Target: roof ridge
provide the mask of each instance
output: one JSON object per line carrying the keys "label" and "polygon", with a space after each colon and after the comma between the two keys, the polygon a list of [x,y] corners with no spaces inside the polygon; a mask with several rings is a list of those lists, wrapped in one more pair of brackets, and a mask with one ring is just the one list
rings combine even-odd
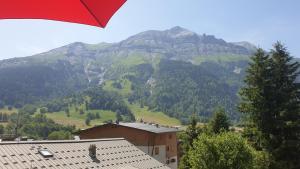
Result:
{"label": "roof ridge", "polygon": [[17,144],[47,144],[64,143],[78,143],[95,142],[111,141],[115,141],[126,140],[123,138],[108,138],[104,139],[91,139],[75,140],[45,140],[29,141],[14,141],[0,142],[0,145],[4,145]]}

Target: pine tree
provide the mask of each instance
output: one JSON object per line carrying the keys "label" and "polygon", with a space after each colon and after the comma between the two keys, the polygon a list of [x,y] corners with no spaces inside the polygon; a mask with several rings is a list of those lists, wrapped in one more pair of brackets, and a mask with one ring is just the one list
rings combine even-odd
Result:
{"label": "pine tree", "polygon": [[122,113],[118,110],[116,112],[116,120],[119,122],[123,121]]}
{"label": "pine tree", "polygon": [[265,54],[262,49],[258,50],[254,57],[251,58],[252,62],[247,72],[248,74],[245,81],[246,85],[241,91],[242,101],[239,107],[240,111],[244,113],[246,118],[246,134],[250,139],[252,141],[256,143],[257,148],[261,148],[269,152],[273,160],[271,164],[270,168],[275,169],[285,168],[290,169],[300,168],[300,123],[299,112],[300,108],[299,95],[299,84],[296,83],[296,79],[299,74],[299,63],[293,62],[291,57],[284,46],[279,43],[275,43],[274,50],[270,51],[271,57]]}
{"label": "pine tree", "polygon": [[85,121],[85,124],[89,126],[91,122],[91,120],[88,116]]}
{"label": "pine tree", "polygon": [[271,65],[271,61],[269,56],[264,53],[263,49],[258,49],[256,53],[251,58],[251,62],[249,66],[245,80],[245,87],[241,89],[240,93],[242,100],[239,106],[239,110],[242,112],[245,119],[245,134],[255,146],[258,149],[263,148],[264,145],[266,145],[266,140],[267,134],[271,130],[272,126],[267,124],[274,123],[270,120],[272,112],[269,108],[270,103],[269,102],[271,97],[269,93],[272,93],[271,88],[271,80],[270,82],[271,75],[271,71],[270,69]]}
{"label": "pine tree", "polygon": [[201,131],[201,129],[197,126],[198,120],[195,114],[191,116],[190,123],[182,137],[183,142],[181,146],[184,154],[180,160],[180,164],[179,168],[182,169],[189,169],[190,167],[190,162],[188,154],[187,154],[190,149],[193,149],[193,143],[196,138],[200,135]]}
{"label": "pine tree", "polygon": [[85,109],[88,110],[89,110],[89,105],[88,101],[85,101]]}
{"label": "pine tree", "polygon": [[269,134],[270,136],[267,148],[273,157],[275,162],[271,167],[274,168],[284,168],[293,169],[300,168],[300,112],[300,105],[299,94],[300,88],[299,83],[296,83],[296,79],[299,74],[299,68],[300,66],[298,62],[294,62],[292,58],[285,47],[281,43],[277,42],[274,46],[274,50],[271,51],[272,58],[271,71],[272,69],[273,99],[272,105],[273,117],[273,121],[274,123],[273,128]]}
{"label": "pine tree", "polygon": [[229,131],[230,123],[228,118],[225,112],[224,108],[217,108],[211,121],[210,122],[210,126],[212,131],[217,134],[221,132],[222,130],[225,131]]}

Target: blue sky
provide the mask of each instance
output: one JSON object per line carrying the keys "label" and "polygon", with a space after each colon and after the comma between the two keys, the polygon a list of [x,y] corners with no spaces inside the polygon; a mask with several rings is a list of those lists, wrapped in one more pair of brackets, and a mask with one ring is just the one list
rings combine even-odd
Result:
{"label": "blue sky", "polygon": [[294,0],[193,0],[128,0],[126,4],[117,12],[105,29],[82,25],[51,21],[35,20],[0,20],[0,59],[27,56],[42,52],[74,42],[98,43],[103,42],[116,42],[124,39],[139,32],[151,29],[160,30],[168,29],[175,26],[180,26],[201,34],[205,33],[214,35],[227,41],[248,41],[269,50],[275,41],[279,40],[286,44],[292,55],[300,57],[300,9],[300,1]]}

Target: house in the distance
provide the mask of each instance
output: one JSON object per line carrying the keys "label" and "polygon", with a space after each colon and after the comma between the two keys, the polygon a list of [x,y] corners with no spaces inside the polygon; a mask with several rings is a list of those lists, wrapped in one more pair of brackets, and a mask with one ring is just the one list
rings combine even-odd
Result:
{"label": "house in the distance", "polygon": [[4,142],[0,143],[0,168],[3,169],[170,169],[167,166],[159,162],[124,139],[114,138],[116,139],[108,139],[68,141],[37,141],[31,142],[27,141],[23,142]]}
{"label": "house in the distance", "polygon": [[141,123],[110,123],[102,125],[96,126],[88,129],[82,130],[77,133],[81,139],[89,139],[112,138],[124,138],[130,142],[149,155],[153,157],[162,163],[168,165],[171,169],[176,169],[178,164],[177,151],[177,139],[176,134],[179,130],[176,128],[171,127],[161,126],[157,124]]}

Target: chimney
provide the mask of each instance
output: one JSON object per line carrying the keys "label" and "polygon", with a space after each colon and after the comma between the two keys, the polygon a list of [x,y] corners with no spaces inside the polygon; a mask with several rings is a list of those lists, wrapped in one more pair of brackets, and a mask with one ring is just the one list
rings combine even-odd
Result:
{"label": "chimney", "polygon": [[89,155],[92,159],[96,159],[96,154],[97,148],[95,144],[91,144],[89,147]]}
{"label": "chimney", "polygon": [[80,137],[78,136],[74,136],[74,140],[76,141],[80,141]]}

